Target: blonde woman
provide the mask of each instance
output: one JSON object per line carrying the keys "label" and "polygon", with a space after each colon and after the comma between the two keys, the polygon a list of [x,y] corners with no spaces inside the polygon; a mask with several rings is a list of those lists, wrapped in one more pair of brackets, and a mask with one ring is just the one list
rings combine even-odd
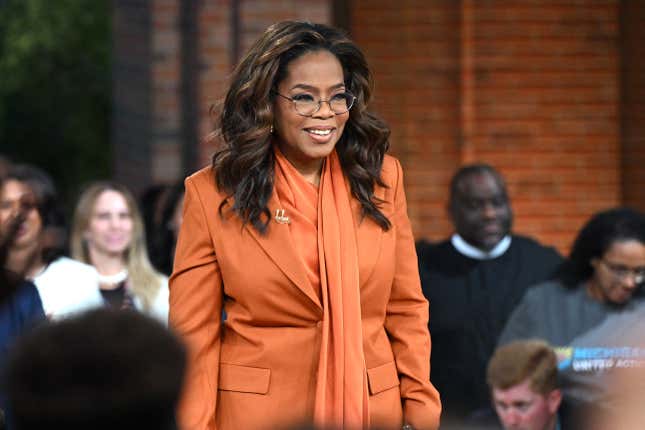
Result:
{"label": "blonde woman", "polygon": [[133,307],[166,322],[168,315],[168,279],[153,269],[146,250],[143,221],[133,196],[127,188],[115,182],[97,182],[92,184],[81,194],[75,210],[71,239],[71,249],[73,257],[94,266],[99,273],[100,289],[105,302],[110,306],[121,308]]}

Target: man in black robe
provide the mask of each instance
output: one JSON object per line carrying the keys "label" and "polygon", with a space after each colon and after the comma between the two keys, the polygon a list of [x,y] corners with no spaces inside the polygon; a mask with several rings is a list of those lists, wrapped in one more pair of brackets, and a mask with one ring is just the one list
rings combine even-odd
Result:
{"label": "man in black robe", "polygon": [[551,277],[563,259],[553,247],[546,247],[527,237],[511,234],[512,214],[504,180],[494,168],[485,164],[476,164],[461,168],[452,179],[448,209],[456,231],[450,238],[439,243],[417,242],[417,250],[423,291],[430,304],[430,320],[429,327],[432,339],[431,380],[440,393],[444,410],[442,417],[442,428],[466,428],[468,422],[476,422],[478,414],[490,408],[489,393],[485,377],[487,363],[495,348],[499,334],[511,312],[521,299],[527,288]]}

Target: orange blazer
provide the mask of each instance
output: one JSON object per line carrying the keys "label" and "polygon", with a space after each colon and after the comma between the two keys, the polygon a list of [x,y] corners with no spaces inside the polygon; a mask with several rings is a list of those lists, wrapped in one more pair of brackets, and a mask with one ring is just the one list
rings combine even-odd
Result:
{"label": "orange blazer", "polygon": [[[170,280],[170,323],[185,341],[189,352],[189,365],[179,410],[179,423],[183,430],[271,429],[312,419],[323,310],[317,294],[307,281],[304,266],[292,243],[287,224],[270,223],[264,236],[226,209],[221,217],[217,211],[225,196],[215,185],[212,169],[206,168],[187,178],[183,220],[176,250],[173,275]],[[374,428],[393,429],[408,423],[420,430],[438,428],[441,407],[438,394],[430,382],[430,337],[427,329],[428,304],[421,291],[414,243],[406,206],[401,167],[396,159],[386,155],[381,176],[387,188],[377,187],[375,194],[385,201],[380,208],[392,223],[392,228],[385,232],[369,218],[361,219],[359,202],[353,200],[354,220],[340,220],[355,223],[357,235],[364,356],[368,381],[370,422]],[[271,215],[280,207],[274,193],[268,204]],[[222,310],[228,316],[222,321]]]}

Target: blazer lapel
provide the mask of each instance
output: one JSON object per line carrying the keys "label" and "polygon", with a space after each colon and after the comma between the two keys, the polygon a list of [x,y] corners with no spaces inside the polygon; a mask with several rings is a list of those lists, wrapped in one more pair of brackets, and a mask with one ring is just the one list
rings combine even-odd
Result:
{"label": "blazer lapel", "polygon": [[[351,202],[353,209],[358,253],[359,269],[359,279],[361,288],[366,280],[368,280],[376,265],[378,257],[380,253],[382,234],[383,231],[379,225],[370,218],[361,216],[361,205],[356,199],[352,198]],[[382,198],[384,196],[378,195]]]}
{"label": "blazer lapel", "polygon": [[[307,278],[300,256],[298,255],[289,230],[289,225],[285,223],[280,223],[276,221],[276,211],[280,209],[278,201],[274,193],[267,204],[271,214],[271,218],[269,223],[267,233],[261,234],[248,224],[245,227],[264,250],[269,257],[280,269],[318,308],[323,309],[317,294],[314,290]],[[288,213],[283,215],[288,217]]]}

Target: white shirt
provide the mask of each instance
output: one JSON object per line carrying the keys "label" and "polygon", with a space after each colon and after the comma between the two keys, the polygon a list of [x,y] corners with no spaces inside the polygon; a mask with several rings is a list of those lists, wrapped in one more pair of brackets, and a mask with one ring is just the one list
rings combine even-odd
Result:
{"label": "white shirt", "polygon": [[506,235],[494,248],[489,251],[484,251],[469,244],[459,235],[455,233],[451,238],[451,242],[457,251],[463,255],[478,260],[485,260],[497,258],[505,253],[511,245],[512,240],[510,235]]}

